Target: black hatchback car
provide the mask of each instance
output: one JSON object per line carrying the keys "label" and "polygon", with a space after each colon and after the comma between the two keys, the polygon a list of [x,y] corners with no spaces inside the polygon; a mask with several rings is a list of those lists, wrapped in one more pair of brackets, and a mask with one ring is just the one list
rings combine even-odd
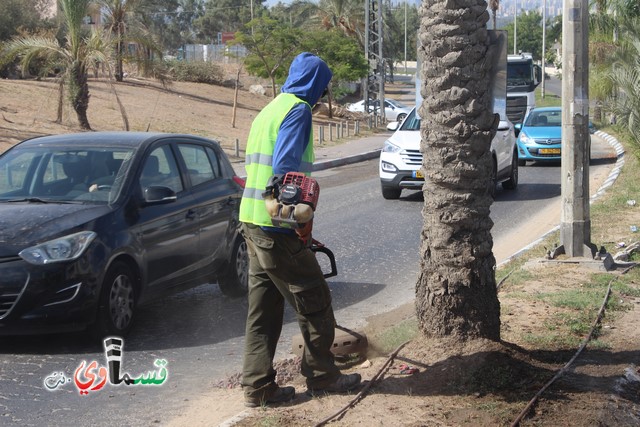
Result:
{"label": "black hatchback car", "polygon": [[196,136],[137,132],[89,132],[35,138],[18,143],[0,156],[0,335],[69,331],[91,327],[99,336],[114,335],[124,336],[131,328],[137,306],[152,299],[202,284],[217,282],[225,295],[240,296],[247,292],[248,260],[245,242],[238,232],[238,212],[244,181],[235,175],[229,160],[217,142]]}

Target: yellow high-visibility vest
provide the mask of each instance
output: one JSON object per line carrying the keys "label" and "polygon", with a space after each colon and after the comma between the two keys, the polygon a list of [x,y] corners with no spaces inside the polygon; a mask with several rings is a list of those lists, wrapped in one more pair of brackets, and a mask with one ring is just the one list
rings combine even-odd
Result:
{"label": "yellow high-visibility vest", "polygon": [[[264,200],[262,195],[270,177],[274,175],[272,163],[276,140],[279,129],[286,116],[293,107],[300,103],[304,103],[311,108],[308,103],[292,94],[286,93],[281,93],[263,109],[253,121],[247,144],[245,165],[247,176],[240,207],[240,221],[261,226],[273,226],[271,218],[266,209]],[[310,133],[309,141],[302,157],[302,163],[298,171],[310,176],[314,162],[313,139],[313,129]]]}

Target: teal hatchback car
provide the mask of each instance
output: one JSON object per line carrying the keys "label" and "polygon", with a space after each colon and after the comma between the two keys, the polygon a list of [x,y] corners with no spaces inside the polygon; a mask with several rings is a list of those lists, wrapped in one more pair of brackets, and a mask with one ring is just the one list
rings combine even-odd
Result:
{"label": "teal hatchback car", "polygon": [[562,112],[560,107],[544,107],[531,110],[522,125],[516,125],[521,128],[517,139],[518,159],[519,166],[525,166],[527,161],[560,161],[562,141],[561,132],[562,128],[561,123]]}

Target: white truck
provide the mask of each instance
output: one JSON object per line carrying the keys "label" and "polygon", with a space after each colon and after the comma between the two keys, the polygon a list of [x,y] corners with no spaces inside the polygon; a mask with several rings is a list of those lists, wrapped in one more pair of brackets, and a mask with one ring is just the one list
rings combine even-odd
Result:
{"label": "white truck", "polygon": [[507,56],[507,98],[506,111],[508,119],[515,124],[522,123],[524,119],[530,110],[535,107],[535,89],[541,81],[541,67],[533,62],[533,58],[531,53],[521,53]]}

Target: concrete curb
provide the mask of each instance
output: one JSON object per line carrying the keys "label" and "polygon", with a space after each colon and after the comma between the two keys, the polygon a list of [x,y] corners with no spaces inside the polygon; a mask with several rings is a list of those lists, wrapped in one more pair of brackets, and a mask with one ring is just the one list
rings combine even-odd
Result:
{"label": "concrete curb", "polygon": [[381,149],[371,151],[355,155],[347,156],[341,158],[330,160],[322,161],[314,163],[313,167],[313,171],[319,171],[346,165],[360,162],[376,158],[380,156]]}

